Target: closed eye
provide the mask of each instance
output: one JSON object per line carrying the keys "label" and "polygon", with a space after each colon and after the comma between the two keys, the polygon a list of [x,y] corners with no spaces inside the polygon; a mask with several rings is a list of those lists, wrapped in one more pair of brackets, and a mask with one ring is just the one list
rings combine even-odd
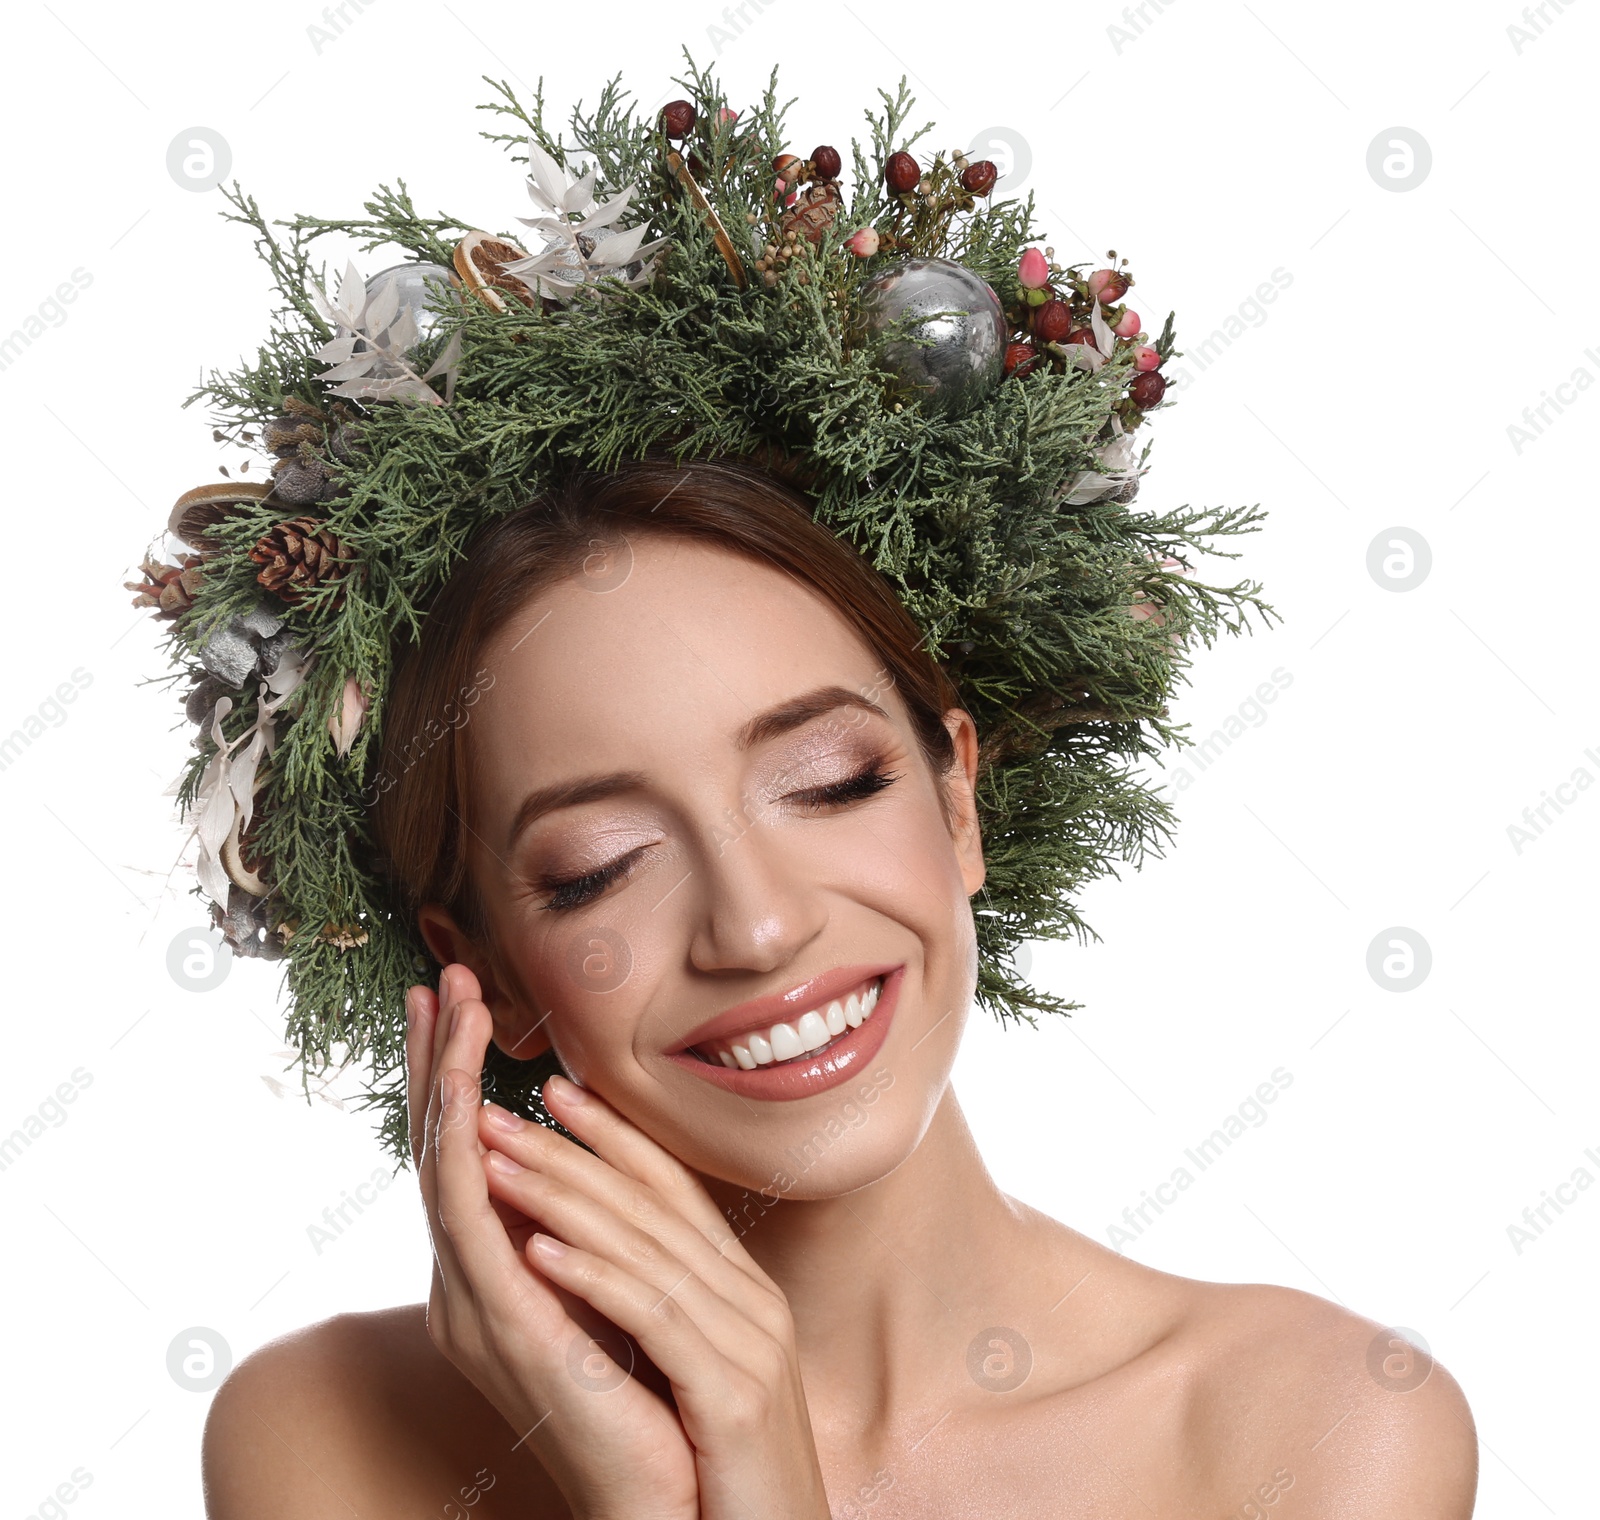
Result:
{"label": "closed eye", "polygon": [[789,794],[787,800],[798,803],[804,811],[817,812],[863,800],[882,791],[899,779],[898,775],[884,770],[877,761],[856,775],[834,783]]}
{"label": "closed eye", "polygon": [[[615,882],[626,878],[639,861],[647,847],[642,846],[591,872],[562,880],[545,880],[540,886],[551,894],[544,908],[559,912],[583,906],[599,897]],[[861,801],[883,791],[900,778],[876,762],[855,775],[826,785],[788,794],[785,800],[796,804],[807,813],[820,813]]]}

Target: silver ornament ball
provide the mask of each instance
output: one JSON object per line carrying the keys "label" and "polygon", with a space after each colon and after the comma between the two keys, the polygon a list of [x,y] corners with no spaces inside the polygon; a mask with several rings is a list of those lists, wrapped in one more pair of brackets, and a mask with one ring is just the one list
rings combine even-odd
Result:
{"label": "silver ornament ball", "polygon": [[928,408],[952,417],[966,411],[988,397],[1002,380],[1007,334],[1002,307],[993,289],[969,269],[951,260],[919,257],[897,263],[867,282],[859,302],[859,313],[880,365],[897,376],[902,388]]}
{"label": "silver ornament ball", "polygon": [[[390,267],[379,272],[366,281],[369,306],[392,285],[399,287],[399,303],[395,318],[402,312],[410,311],[418,333],[418,342],[408,352],[408,356],[438,333],[442,314],[453,305],[454,274],[452,270],[434,263],[412,262]],[[373,378],[394,378],[402,372],[387,361],[379,361],[372,373]],[[363,352],[368,345],[358,339],[353,352]]]}

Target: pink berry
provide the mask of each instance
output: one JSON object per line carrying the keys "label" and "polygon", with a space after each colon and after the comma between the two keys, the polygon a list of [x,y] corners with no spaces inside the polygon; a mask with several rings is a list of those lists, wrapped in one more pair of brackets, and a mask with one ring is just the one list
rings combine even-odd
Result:
{"label": "pink berry", "polygon": [[1090,293],[1106,304],[1113,304],[1121,299],[1129,287],[1129,282],[1126,276],[1117,271],[1108,268],[1096,271],[1089,278],[1087,283]]}
{"label": "pink berry", "polygon": [[734,124],[738,118],[738,112],[726,107],[722,107],[716,112],[715,123],[718,127]]}
{"label": "pink berry", "polygon": [[850,253],[860,258],[870,258],[878,252],[880,244],[880,236],[876,229],[869,226],[859,229],[846,240],[845,246]]}
{"label": "pink berry", "polygon": [[1112,327],[1113,333],[1119,337],[1128,338],[1136,336],[1141,330],[1141,319],[1139,313],[1131,309],[1126,309],[1124,314]]}
{"label": "pink berry", "polygon": [[1048,263],[1043,253],[1038,248],[1029,248],[1022,255],[1019,263],[1018,274],[1019,283],[1026,289],[1042,289],[1048,282],[1050,273]]}
{"label": "pink berry", "polygon": [[1155,349],[1146,345],[1138,345],[1133,351],[1136,370],[1143,372],[1148,372],[1156,369],[1161,364],[1161,357]]}

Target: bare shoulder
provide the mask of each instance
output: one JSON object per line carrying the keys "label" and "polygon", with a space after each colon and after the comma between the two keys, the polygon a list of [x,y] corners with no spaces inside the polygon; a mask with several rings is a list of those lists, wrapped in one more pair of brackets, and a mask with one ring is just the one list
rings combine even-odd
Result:
{"label": "bare shoulder", "polygon": [[1447,1520],[1470,1520],[1477,1481],[1477,1439],[1470,1410],[1458,1383],[1425,1351],[1396,1336],[1389,1328],[1314,1295],[1276,1285],[1186,1283],[1189,1306],[1170,1343],[1188,1372],[1187,1426],[1192,1450],[1225,1455],[1238,1507],[1250,1504],[1280,1520],[1338,1514],[1342,1520],[1382,1520],[1400,1516]]}
{"label": "bare shoulder", "polygon": [[470,1501],[485,1520],[502,1512],[554,1517],[566,1513],[528,1452],[511,1450],[514,1439],[502,1417],[431,1343],[422,1304],[370,1312],[342,1314],[273,1340],[244,1359],[217,1390],[206,1421],[202,1457],[208,1520],[291,1520],[334,1513],[398,1512],[402,1503],[438,1509]]}

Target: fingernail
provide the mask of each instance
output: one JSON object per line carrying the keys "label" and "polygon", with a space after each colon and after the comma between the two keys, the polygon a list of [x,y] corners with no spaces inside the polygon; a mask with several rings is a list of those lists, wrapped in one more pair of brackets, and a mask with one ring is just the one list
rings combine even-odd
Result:
{"label": "fingernail", "polygon": [[488,1164],[491,1168],[507,1176],[515,1175],[523,1170],[518,1164],[502,1153],[491,1149],[487,1153]]}
{"label": "fingernail", "polygon": [[491,1102],[485,1106],[485,1114],[489,1122],[498,1128],[510,1132],[515,1132],[524,1127],[524,1120],[497,1104]]}
{"label": "fingernail", "polygon": [[419,1004],[417,988],[409,988],[405,995],[408,1034],[414,1032],[419,1016]]}
{"label": "fingernail", "polygon": [[547,1095],[552,1095],[559,1100],[573,1106],[581,1106],[590,1099],[586,1091],[560,1074],[554,1074],[548,1080],[544,1090]]}
{"label": "fingernail", "polygon": [[543,1234],[536,1233],[532,1237],[532,1245],[539,1254],[551,1260],[557,1259],[567,1254],[567,1247],[561,1242]]}

